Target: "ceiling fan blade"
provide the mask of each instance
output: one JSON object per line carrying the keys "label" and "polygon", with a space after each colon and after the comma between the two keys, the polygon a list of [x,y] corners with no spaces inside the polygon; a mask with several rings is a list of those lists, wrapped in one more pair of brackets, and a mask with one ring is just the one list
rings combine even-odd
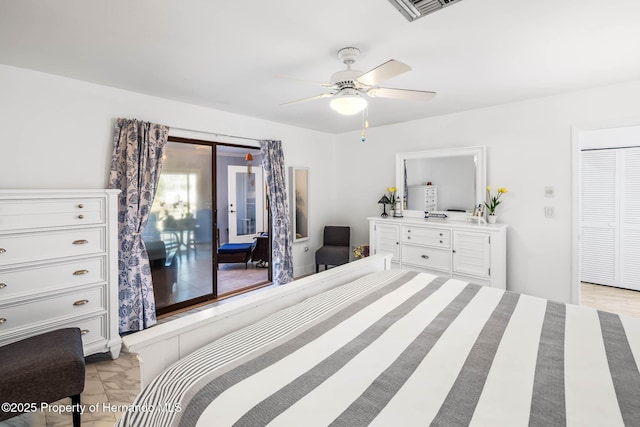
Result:
{"label": "ceiling fan blade", "polygon": [[392,59],[365,73],[358,77],[356,81],[366,86],[372,86],[378,83],[396,76],[411,70],[411,67],[401,62]]}
{"label": "ceiling fan blade", "polygon": [[298,81],[299,82],[312,84],[317,86],[326,87],[331,87],[334,85],[331,83],[324,82],[318,81],[305,79],[294,77],[282,75],[277,75],[276,77],[283,79]]}
{"label": "ceiling fan blade", "polygon": [[333,94],[331,93],[326,93],[314,96],[291,101],[280,104],[281,106],[284,105],[288,105],[301,102],[309,101],[317,99],[325,98],[333,96]]}
{"label": "ceiling fan blade", "polygon": [[407,100],[426,101],[432,99],[436,94],[435,92],[415,90],[376,87],[367,91],[367,95],[371,97],[388,98]]}

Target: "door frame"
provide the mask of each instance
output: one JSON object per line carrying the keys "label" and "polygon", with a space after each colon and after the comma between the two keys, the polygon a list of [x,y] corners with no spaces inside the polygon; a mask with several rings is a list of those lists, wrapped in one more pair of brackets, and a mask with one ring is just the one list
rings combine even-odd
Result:
{"label": "door frame", "polygon": [[[581,176],[582,172],[581,159],[581,153],[582,149],[587,147],[586,132],[603,131],[635,127],[640,127],[640,121],[633,122],[627,121],[621,121],[616,119],[598,123],[578,124],[571,126],[571,175],[572,179],[571,186],[571,264],[570,303],[579,305],[581,300],[581,266],[580,221],[582,210],[581,206],[582,202],[581,195]],[[621,148],[625,145],[616,145]]]}

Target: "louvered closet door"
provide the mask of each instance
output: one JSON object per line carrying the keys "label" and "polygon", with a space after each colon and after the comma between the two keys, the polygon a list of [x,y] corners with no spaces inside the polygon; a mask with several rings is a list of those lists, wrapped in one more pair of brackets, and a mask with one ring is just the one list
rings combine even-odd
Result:
{"label": "louvered closet door", "polygon": [[631,289],[640,290],[640,147],[586,151],[582,152],[582,232],[581,236],[582,254],[582,281]]}
{"label": "louvered closet door", "polygon": [[630,289],[640,290],[640,148],[621,149],[623,168],[621,172],[622,177],[621,208],[622,215],[620,236],[621,242],[621,260],[620,264],[621,274],[621,286]]}
{"label": "louvered closet door", "polygon": [[616,158],[616,152],[611,150],[582,151],[582,211],[581,248],[582,252],[581,267],[581,280],[585,282],[616,286],[618,282],[616,271],[616,259],[618,259],[618,226],[617,222],[618,214]]}

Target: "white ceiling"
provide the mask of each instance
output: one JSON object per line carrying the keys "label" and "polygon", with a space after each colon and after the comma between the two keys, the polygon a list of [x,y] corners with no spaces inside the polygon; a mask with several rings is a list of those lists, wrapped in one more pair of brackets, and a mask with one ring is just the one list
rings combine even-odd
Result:
{"label": "white ceiling", "polygon": [[360,129],[362,116],[341,116],[329,109],[327,98],[283,107],[281,103],[322,93],[324,88],[280,77],[281,75],[327,82],[333,72],[345,68],[335,54],[341,47],[356,46],[363,52],[354,67],[365,72],[391,58],[410,64],[412,71],[385,82],[384,86],[437,91],[437,96],[428,102],[370,99],[369,120],[371,127],[640,78],[640,0],[465,0],[410,23],[386,0],[273,0],[267,1],[169,0],[0,0],[0,63],[27,68],[307,128],[334,133]]}

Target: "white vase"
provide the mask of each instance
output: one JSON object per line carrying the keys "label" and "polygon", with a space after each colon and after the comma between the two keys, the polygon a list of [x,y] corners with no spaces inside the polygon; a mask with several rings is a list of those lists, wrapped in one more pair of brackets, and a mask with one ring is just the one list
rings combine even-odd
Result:
{"label": "white vase", "polygon": [[497,219],[497,216],[494,214],[489,214],[487,218],[489,224],[495,224]]}

